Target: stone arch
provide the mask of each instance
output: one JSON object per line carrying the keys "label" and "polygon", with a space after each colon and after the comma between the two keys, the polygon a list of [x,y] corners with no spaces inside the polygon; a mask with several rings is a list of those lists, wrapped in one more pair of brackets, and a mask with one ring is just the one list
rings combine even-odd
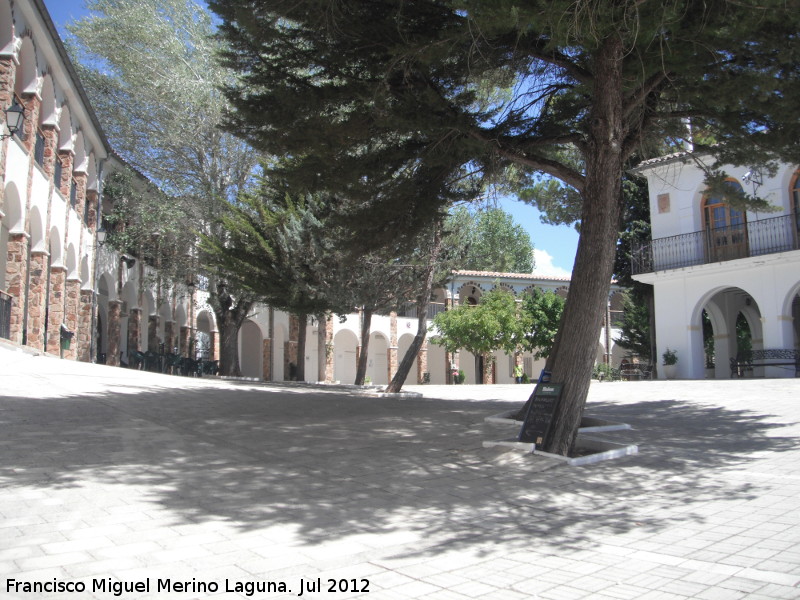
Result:
{"label": "stone arch", "polygon": [[38,75],[37,56],[33,40],[30,35],[26,35],[22,38],[18,56],[19,63],[16,70],[15,89],[16,94],[21,97],[38,94],[41,79]]}
{"label": "stone arch", "polygon": [[485,291],[481,285],[473,281],[466,282],[460,287],[458,292],[459,304],[464,305],[477,305]]}
{"label": "stone arch", "polygon": [[383,333],[377,332],[372,332],[370,336],[367,369],[366,374],[374,385],[388,385],[389,381],[388,372],[388,355],[389,341]]}
{"label": "stone arch", "polygon": [[569,290],[568,286],[559,286],[555,291],[556,294],[565,299],[567,298]]}
{"label": "stone arch", "polygon": [[91,276],[89,264],[89,258],[88,254],[84,254],[81,260],[80,273],[80,277],[81,281],[82,289],[91,289]]}
{"label": "stone arch", "polygon": [[195,351],[195,357],[206,360],[213,357],[212,337],[210,332],[215,331],[213,313],[207,309],[203,309],[198,312],[195,320],[196,322],[195,336],[196,340]]}
{"label": "stone arch", "polygon": [[98,188],[99,181],[98,183],[97,170],[96,159],[94,153],[90,153],[88,158],[87,179],[86,189],[96,191]]}
{"label": "stone arch", "polygon": [[82,132],[79,131],[75,137],[73,167],[73,173],[84,173],[87,171],[89,158],[86,150],[84,137]]}
{"label": "stone arch", "polygon": [[173,344],[171,339],[172,335],[168,335],[167,323],[173,321],[172,314],[172,310],[168,299],[163,299],[158,310],[158,317],[157,336],[160,344],[165,344],[164,352],[171,352]]}
{"label": "stone arch", "polygon": [[46,246],[44,228],[44,222],[38,206],[33,206],[29,212],[29,223],[30,247],[32,251],[46,251]]}
{"label": "stone arch", "polygon": [[117,292],[113,276],[108,272],[102,272],[98,278],[98,290],[104,290],[106,296],[109,301],[113,301],[117,299]]}
{"label": "stone arch", "polygon": [[[398,340],[398,364],[402,362],[403,358],[414,340],[415,335],[410,333],[403,333]],[[417,379],[418,365],[418,357],[415,357],[407,378],[405,383],[412,385],[418,383]]]}
{"label": "stone arch", "polygon": [[24,205],[18,189],[14,182],[9,182],[6,186],[4,194],[3,205],[3,211],[5,215],[3,218],[3,225],[7,228],[10,233],[23,233],[25,230]]}
{"label": "stone arch", "polygon": [[175,314],[176,327],[186,327],[188,323],[188,315],[187,306],[185,302],[179,302],[176,307]]}
{"label": "stone arch", "polygon": [[129,279],[123,286],[121,294],[121,299],[126,305],[127,310],[126,312],[132,309],[138,309],[138,294],[135,282]]}
{"label": "stone arch", "polygon": [[75,244],[73,243],[68,245],[66,256],[67,278],[70,279],[75,279],[79,278],[77,251]]}
{"label": "stone arch", "polygon": [[507,292],[511,293],[512,295],[516,297],[516,292],[512,286],[506,283],[498,283],[494,285],[492,289],[498,289]]}
{"label": "stone arch", "polygon": [[442,385],[447,383],[447,354],[444,347],[428,342],[427,347],[427,355],[428,371],[430,374],[430,384]]}
{"label": "stone arch", "polygon": [[58,111],[56,101],[56,95],[54,83],[49,73],[43,76],[41,88],[41,99],[38,123],[39,126],[49,125],[54,126],[58,124]]}
{"label": "stone arch", "polygon": [[72,123],[70,108],[68,104],[64,103],[61,108],[61,112],[59,116],[59,126],[58,151],[71,152],[74,150],[75,138],[74,129]]}
{"label": "stone arch", "polygon": [[240,366],[242,376],[263,379],[263,335],[261,329],[258,324],[250,319],[246,319],[243,323],[239,331],[239,344]]}
{"label": "stone arch", "polygon": [[49,240],[50,263],[51,267],[60,267],[64,266],[63,246],[61,236],[56,226],[53,226],[50,231]]}
{"label": "stone arch", "polygon": [[357,367],[357,353],[358,339],[355,333],[347,329],[343,329],[335,334],[333,341],[334,345],[334,380],[344,383],[353,383],[355,379]]}
{"label": "stone arch", "polygon": [[692,310],[689,331],[689,357],[685,358],[691,362],[684,372],[691,377],[699,378],[705,369],[706,349],[704,345],[702,315],[704,309],[707,314],[713,331],[715,378],[727,378],[730,374],[730,359],[736,356],[736,320],[740,312],[744,315],[749,324],[755,347],[763,343],[763,329],[761,321],[762,314],[756,302],[750,294],[741,288],[732,286],[718,286],[703,294]]}

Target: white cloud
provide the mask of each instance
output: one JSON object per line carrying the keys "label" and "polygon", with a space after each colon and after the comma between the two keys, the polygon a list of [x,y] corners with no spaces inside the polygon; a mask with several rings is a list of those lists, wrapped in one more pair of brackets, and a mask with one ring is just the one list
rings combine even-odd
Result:
{"label": "white cloud", "polygon": [[553,264],[553,256],[543,249],[534,248],[534,259],[535,263],[534,270],[534,275],[549,277],[571,277],[571,272]]}

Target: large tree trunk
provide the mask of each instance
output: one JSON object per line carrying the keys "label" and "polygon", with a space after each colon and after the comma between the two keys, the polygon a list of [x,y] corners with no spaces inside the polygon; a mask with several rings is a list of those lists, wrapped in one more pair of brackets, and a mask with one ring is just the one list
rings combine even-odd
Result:
{"label": "large tree trunk", "polygon": [[622,150],[623,133],[621,58],[623,48],[618,39],[606,40],[595,65],[595,90],[586,153],[586,181],[583,196],[581,231],[568,297],[564,309],[561,326],[546,368],[552,373],[552,381],[563,383],[561,400],[555,414],[550,435],[544,450],[561,455],[568,455],[574,443],[589,390],[599,337],[607,305],[620,226],[623,157]]}
{"label": "large tree trunk", "polygon": [[237,325],[234,311],[226,311],[225,313],[216,315],[219,336],[220,356],[220,368],[219,373],[223,376],[233,376],[237,377],[241,375],[239,360],[238,341],[238,333],[241,321]]}
{"label": "large tree trunk", "polygon": [[398,393],[401,389],[424,342],[427,332],[427,312],[433,290],[434,277],[436,265],[442,244],[442,225],[439,221],[435,227],[433,244],[429,261],[426,271],[424,286],[421,296],[417,304],[418,318],[418,325],[417,332],[413,341],[403,358],[394,377],[387,387],[385,392],[392,393]]}
{"label": "large tree trunk", "polygon": [[220,376],[241,376],[239,360],[238,341],[238,331],[254,303],[250,298],[246,297],[235,298],[228,293],[226,283],[218,281],[215,287],[217,291],[209,296],[209,302],[213,309],[215,314],[219,336],[220,350]]}
{"label": "large tree trunk", "polygon": [[371,324],[372,310],[365,307],[362,312],[361,335],[361,351],[359,357],[355,381],[355,385],[364,385],[368,361],[368,354],[370,335],[369,333]]}

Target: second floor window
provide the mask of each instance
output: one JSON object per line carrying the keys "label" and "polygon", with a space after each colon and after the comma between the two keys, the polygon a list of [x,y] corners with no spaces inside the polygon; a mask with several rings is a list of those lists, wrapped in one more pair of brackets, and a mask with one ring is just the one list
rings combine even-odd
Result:
{"label": "second floor window", "polygon": [[54,168],[54,172],[53,179],[56,190],[60,190],[61,186],[61,182],[62,176],[63,166],[60,158],[57,157],[55,161]]}
{"label": "second floor window", "polygon": [[42,132],[38,128],[36,131],[36,135],[34,153],[34,158],[37,164],[41,167],[43,167],[44,163],[45,138]]}
{"label": "second floor window", "polygon": [[70,189],[70,203],[72,208],[75,209],[77,201],[77,186],[76,181],[72,178]]}

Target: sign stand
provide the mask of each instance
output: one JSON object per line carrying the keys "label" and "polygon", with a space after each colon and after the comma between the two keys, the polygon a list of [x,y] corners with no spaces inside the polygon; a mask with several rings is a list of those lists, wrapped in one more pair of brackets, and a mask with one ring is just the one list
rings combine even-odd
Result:
{"label": "sign stand", "polygon": [[550,372],[542,371],[533,397],[528,406],[518,438],[518,442],[533,443],[535,448],[545,445],[549,437],[552,420],[561,395],[563,384],[559,383],[550,383]]}

